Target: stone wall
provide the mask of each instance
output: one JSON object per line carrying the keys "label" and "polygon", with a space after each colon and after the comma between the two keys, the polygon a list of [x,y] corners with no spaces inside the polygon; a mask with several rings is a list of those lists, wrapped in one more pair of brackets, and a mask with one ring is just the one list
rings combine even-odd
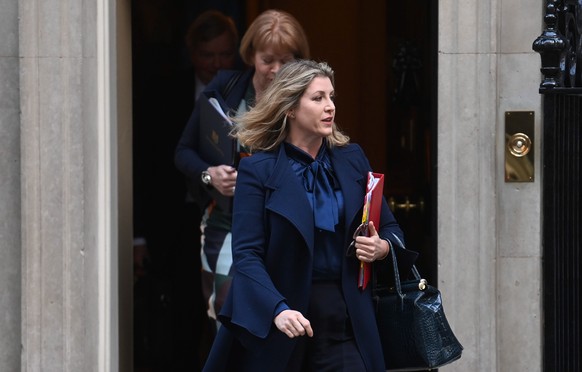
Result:
{"label": "stone wall", "polygon": [[439,285],[443,293],[446,311],[465,349],[462,360],[442,370],[461,371],[541,371],[541,274],[540,199],[541,173],[538,150],[535,165],[535,181],[531,183],[506,183],[504,179],[504,156],[505,152],[504,111],[534,111],[536,118],[536,147],[540,146],[541,100],[537,90],[540,81],[539,56],[531,50],[532,43],[542,30],[542,1],[536,6],[527,0],[469,1],[448,0],[439,2],[438,199]]}
{"label": "stone wall", "polygon": [[103,265],[101,252],[111,250],[102,240],[100,232],[102,226],[97,216],[100,208],[98,135],[99,131],[98,98],[97,43],[99,34],[97,28],[97,2],[88,0],[19,0],[19,29],[21,137],[20,145],[22,208],[22,314],[21,337],[22,371],[97,371],[102,365],[99,356],[103,349],[101,331],[103,326],[100,312],[107,311],[100,269]]}
{"label": "stone wall", "polygon": [[0,371],[18,371],[20,364],[21,282],[21,197],[20,172],[21,168],[20,153],[20,106],[19,69],[18,0],[0,0],[0,77],[0,289]]}

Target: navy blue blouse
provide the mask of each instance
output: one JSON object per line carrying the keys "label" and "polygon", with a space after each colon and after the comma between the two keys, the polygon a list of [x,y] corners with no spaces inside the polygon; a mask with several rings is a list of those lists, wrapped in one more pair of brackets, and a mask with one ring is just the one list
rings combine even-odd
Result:
{"label": "navy blue blouse", "polygon": [[326,145],[324,140],[315,160],[308,154],[292,144],[285,143],[285,149],[292,168],[303,185],[314,214],[315,227],[315,239],[313,273],[313,280],[339,280],[341,276],[341,266],[344,250],[343,245],[345,229],[342,222],[344,218],[344,201],[341,189],[332,167]]}

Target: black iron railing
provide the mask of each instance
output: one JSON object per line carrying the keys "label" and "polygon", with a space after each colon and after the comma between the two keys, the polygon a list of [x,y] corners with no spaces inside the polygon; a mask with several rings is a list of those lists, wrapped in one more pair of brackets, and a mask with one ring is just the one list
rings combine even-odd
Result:
{"label": "black iron railing", "polygon": [[559,93],[565,88],[580,90],[582,86],[582,0],[564,0],[560,1],[548,0],[544,19],[546,27],[542,33],[533,43],[533,49],[541,54],[543,80],[540,86],[540,93]]}
{"label": "black iron railing", "polygon": [[580,274],[582,270],[581,248],[582,242],[582,179],[582,130],[582,0],[568,1],[556,1],[548,0],[544,19],[546,27],[542,34],[533,42],[533,49],[541,54],[541,70],[543,77],[539,90],[543,94],[542,165],[543,178],[542,191],[543,296],[544,324],[543,371],[582,371],[581,350],[581,331]]}

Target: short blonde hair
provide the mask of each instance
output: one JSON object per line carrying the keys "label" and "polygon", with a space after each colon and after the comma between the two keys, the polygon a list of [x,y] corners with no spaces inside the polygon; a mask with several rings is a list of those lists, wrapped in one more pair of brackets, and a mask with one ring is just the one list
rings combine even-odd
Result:
{"label": "short blonde hair", "polygon": [[[286,118],[288,112],[298,106],[301,98],[313,80],[317,77],[328,77],[334,87],[334,73],[330,66],[324,62],[319,63],[311,60],[294,60],[283,65],[276,75],[274,79],[252,109],[239,117],[234,118],[236,123],[232,133],[240,143],[252,152],[273,150],[285,140],[288,134],[289,130]],[[332,130],[332,134],[328,136],[326,142],[329,147],[345,145],[349,143],[349,137],[341,132],[334,123]]]}
{"label": "short blonde hair", "polygon": [[296,59],[300,59],[309,58],[309,47],[306,34],[298,21],[289,13],[279,10],[267,10],[259,15],[248,28],[242,39],[239,51],[242,59],[245,64],[252,66],[255,53],[259,50],[263,50],[268,47],[273,47],[285,51],[290,51]]}

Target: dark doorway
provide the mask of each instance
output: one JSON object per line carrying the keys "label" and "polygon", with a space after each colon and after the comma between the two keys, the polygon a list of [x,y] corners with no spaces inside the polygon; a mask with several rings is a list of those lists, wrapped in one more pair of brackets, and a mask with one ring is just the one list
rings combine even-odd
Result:
{"label": "dark doorway", "polygon": [[289,0],[273,0],[266,2],[272,7],[283,9],[295,15],[306,29],[314,59],[327,61],[335,69],[338,113],[337,120],[339,125],[355,142],[360,144],[369,158],[374,171],[385,174],[385,195],[392,203],[394,212],[405,233],[407,248],[420,252],[417,265],[421,274],[434,286],[437,282],[436,186],[437,81],[438,2],[425,0],[348,2],[340,7],[331,0],[310,3],[309,12],[304,12],[305,3]]}
{"label": "dark doorway", "polygon": [[244,1],[132,0],[133,114],[134,254],[134,366],[136,371],[199,371],[210,343],[201,289],[200,276],[200,240],[199,211],[193,210],[192,203],[186,204],[186,180],[176,168],[173,161],[175,147],[193,108],[194,78],[184,39],[189,25],[200,13],[209,8],[218,9],[231,16],[240,27],[245,23]]}
{"label": "dark doorway", "polygon": [[386,196],[392,209],[404,231],[408,248],[420,252],[417,266],[421,274],[435,286],[437,282],[436,205],[436,140],[437,108],[437,67],[438,3],[424,0],[411,0],[404,2],[393,2],[387,10],[387,27],[389,58],[387,66],[390,70],[387,86],[388,96],[388,115],[386,143],[387,149],[387,171]]}
{"label": "dark doorway", "polygon": [[375,171],[386,174],[385,196],[393,202],[393,209],[405,232],[408,248],[420,252],[419,270],[432,284],[436,284],[437,261],[436,246],[436,150],[437,2],[422,0],[399,2],[374,1],[346,3],[339,7],[331,0],[309,3],[309,12],[305,11],[306,2],[286,0],[191,1],[181,0],[132,0],[134,193],[134,229],[136,238],[134,279],[134,366],[136,371],[199,371],[209,346],[204,327],[205,307],[201,300],[199,227],[192,223],[191,212],[184,208],[185,180],[173,165],[174,148],[191,111],[192,84],[183,39],[189,23],[205,9],[215,8],[234,18],[242,35],[249,21],[266,8],[276,8],[288,11],[299,19],[306,30],[314,59],[328,61],[336,72],[339,125],[367,154]]}

